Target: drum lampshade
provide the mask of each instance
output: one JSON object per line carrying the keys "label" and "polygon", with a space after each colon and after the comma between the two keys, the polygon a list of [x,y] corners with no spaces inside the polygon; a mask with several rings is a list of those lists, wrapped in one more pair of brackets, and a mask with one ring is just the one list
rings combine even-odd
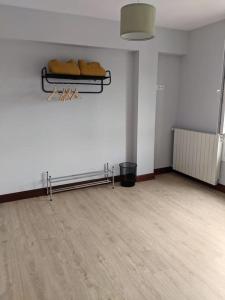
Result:
{"label": "drum lampshade", "polygon": [[148,4],[142,3],[135,3],[126,5],[121,8],[121,23],[120,32],[121,38],[129,40],[148,40],[154,38],[155,26],[155,16],[156,10],[154,6]]}

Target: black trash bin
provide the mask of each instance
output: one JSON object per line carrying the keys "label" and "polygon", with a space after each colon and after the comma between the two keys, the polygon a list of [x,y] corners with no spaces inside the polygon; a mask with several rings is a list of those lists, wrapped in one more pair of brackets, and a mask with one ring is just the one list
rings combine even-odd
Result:
{"label": "black trash bin", "polygon": [[129,162],[119,163],[120,169],[120,178],[121,186],[126,187],[131,187],[135,185],[136,179],[136,175],[137,165],[138,164]]}

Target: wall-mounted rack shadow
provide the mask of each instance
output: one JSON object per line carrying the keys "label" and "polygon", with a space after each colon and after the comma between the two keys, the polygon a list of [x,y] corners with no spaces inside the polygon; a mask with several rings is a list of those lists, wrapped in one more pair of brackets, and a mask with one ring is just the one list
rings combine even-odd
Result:
{"label": "wall-mounted rack shadow", "polygon": [[[106,72],[106,76],[96,76],[76,75],[72,75],[49,73],[48,72],[46,67],[44,67],[43,69],[42,67],[41,78],[41,84],[43,92],[48,93],[52,93],[53,91],[46,88],[46,84],[51,85],[80,85],[93,86],[97,87],[96,91],[90,91],[92,90],[86,91],[79,91],[80,94],[84,93],[89,94],[98,94],[103,92],[104,86],[109,86],[111,83],[111,73],[108,69]],[[62,89],[61,91],[57,91],[60,93],[63,93]]]}
{"label": "wall-mounted rack shadow", "polygon": [[[47,186],[46,184],[47,195],[49,195],[50,199],[50,201],[52,201],[54,192],[55,193],[57,193],[72,190],[99,185],[105,184],[112,183],[112,185],[113,189],[115,185],[114,174],[114,167],[113,165],[111,169],[108,164],[107,162],[104,166],[104,170],[84,173],[66,176],[57,177],[53,177],[49,175],[49,172],[47,172]],[[79,183],[79,180],[83,180],[81,181],[85,183]],[[97,178],[91,180],[92,176],[93,177]]]}

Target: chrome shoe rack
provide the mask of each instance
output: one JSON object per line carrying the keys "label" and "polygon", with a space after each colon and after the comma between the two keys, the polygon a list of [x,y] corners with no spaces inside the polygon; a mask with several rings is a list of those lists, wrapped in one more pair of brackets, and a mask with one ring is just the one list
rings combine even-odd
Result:
{"label": "chrome shoe rack", "polygon": [[[83,188],[88,187],[111,183],[113,189],[115,186],[114,169],[114,165],[110,168],[108,163],[107,162],[104,166],[104,170],[100,171],[96,171],[84,173],[65,176],[57,177],[52,177],[47,171],[47,183],[46,187],[47,193],[51,202],[53,199],[53,194],[71,190],[79,189]],[[95,180],[90,178],[95,177]]]}

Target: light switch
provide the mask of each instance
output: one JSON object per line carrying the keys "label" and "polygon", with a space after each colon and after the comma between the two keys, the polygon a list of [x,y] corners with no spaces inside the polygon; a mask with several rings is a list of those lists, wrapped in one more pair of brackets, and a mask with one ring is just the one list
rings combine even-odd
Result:
{"label": "light switch", "polygon": [[165,85],[157,85],[157,89],[158,91],[162,91],[165,90]]}

